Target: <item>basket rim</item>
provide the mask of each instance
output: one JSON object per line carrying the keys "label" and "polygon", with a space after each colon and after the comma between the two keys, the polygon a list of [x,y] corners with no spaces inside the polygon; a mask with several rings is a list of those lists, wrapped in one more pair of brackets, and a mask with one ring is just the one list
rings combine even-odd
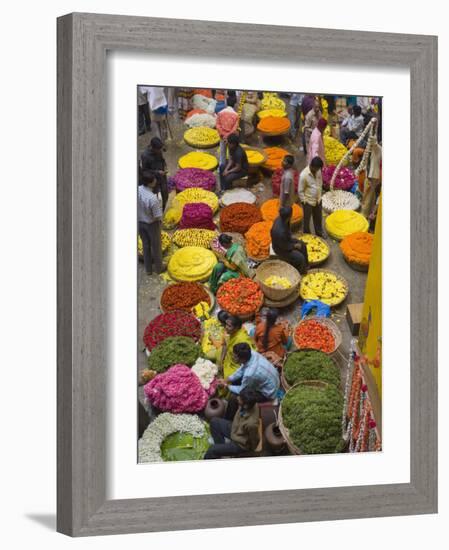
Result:
{"label": "basket rim", "polygon": [[[306,275],[302,278],[302,282],[306,276],[310,274],[321,272],[329,273],[333,275],[343,283],[345,287],[345,293],[344,297],[337,302],[331,305],[327,304],[330,307],[336,307],[345,301],[348,296],[349,292],[349,285],[346,279],[341,275],[335,271],[330,269],[322,268],[309,269]],[[299,290],[300,297],[304,300],[308,300],[301,293],[301,286]]]}

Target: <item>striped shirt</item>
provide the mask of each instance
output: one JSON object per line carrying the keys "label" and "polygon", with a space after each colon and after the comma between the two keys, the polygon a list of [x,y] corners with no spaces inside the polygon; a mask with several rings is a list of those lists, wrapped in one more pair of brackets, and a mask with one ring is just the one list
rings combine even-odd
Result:
{"label": "striped shirt", "polygon": [[150,189],[143,185],[138,186],[138,221],[150,224],[161,219],[162,217],[162,208],[158,198]]}

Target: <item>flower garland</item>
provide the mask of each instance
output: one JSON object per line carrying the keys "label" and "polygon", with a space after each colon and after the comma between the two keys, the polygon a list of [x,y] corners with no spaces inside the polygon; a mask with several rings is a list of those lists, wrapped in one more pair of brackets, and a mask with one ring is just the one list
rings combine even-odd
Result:
{"label": "flower garland", "polygon": [[194,202],[183,205],[181,219],[179,223],[179,229],[188,229],[192,228],[203,229],[207,229],[212,231],[216,229],[216,227],[213,221],[213,210],[209,205],[203,202],[193,203]]}
{"label": "flower garland", "polygon": [[374,417],[371,402],[368,393],[368,387],[365,382],[360,364],[362,358],[355,352],[355,340],[352,338],[349,353],[344,393],[344,397],[342,419],[342,434],[345,441],[349,443],[348,451],[352,453],[356,452],[377,451],[381,451],[381,442]]}
{"label": "flower garland", "polygon": [[213,155],[208,153],[195,151],[196,152],[190,152],[182,156],[178,160],[178,164],[181,169],[190,168],[198,168],[206,170],[212,171],[216,169],[218,165],[218,159]]}
{"label": "flower garland", "polygon": [[183,191],[189,188],[201,188],[209,191],[213,190],[216,184],[216,177],[211,171],[198,168],[185,168],[177,171],[173,178],[177,191]]}
{"label": "flower garland", "polygon": [[[262,204],[260,209],[264,221],[269,221],[274,222],[279,215],[280,201],[277,197],[266,201]],[[302,220],[303,216],[303,210],[298,204],[294,203],[292,206],[292,211],[291,224],[297,224]]]}
{"label": "flower garland", "polygon": [[216,194],[210,191],[201,188],[191,187],[177,194],[173,200],[172,206],[181,210],[186,204],[197,203],[202,203],[207,204],[211,208],[214,213],[218,210],[218,199]]}
{"label": "flower garland", "polygon": [[168,274],[174,279],[180,281],[206,281],[210,276],[217,261],[215,254],[211,251],[202,247],[192,246],[186,246],[176,251],[170,259],[168,266]]}
{"label": "flower garland", "polygon": [[164,440],[170,435],[177,432],[186,433],[190,434],[194,437],[203,437],[205,433],[205,424],[197,415],[162,413],[148,426],[138,443],[139,463],[156,462],[162,462],[161,450],[161,446]]}
{"label": "flower garland", "polygon": [[[333,184],[333,188],[348,191],[352,188],[356,179],[354,172],[350,169],[346,167],[343,167],[339,170],[338,174],[334,180]],[[329,165],[322,168],[322,174],[323,186],[326,190],[330,188],[330,184],[334,173],[336,170],[336,165]]]}
{"label": "flower garland", "polygon": [[163,313],[151,320],[145,329],[143,338],[146,348],[150,351],[168,337],[183,336],[190,337],[196,342],[200,341],[201,333],[201,324],[194,316],[182,310]]}
{"label": "flower garland", "polygon": [[220,215],[220,227],[223,232],[235,232],[245,234],[254,223],[262,221],[262,216],[259,208],[253,204],[243,203],[233,203],[221,210]]}
{"label": "flower garland", "polygon": [[369,223],[363,215],[351,210],[337,210],[328,216],[325,223],[327,231],[332,238],[339,240],[341,240],[348,235],[357,232],[367,232],[369,227]]}
{"label": "flower garland", "polygon": [[191,370],[198,378],[203,388],[211,395],[215,392],[216,385],[215,379],[218,373],[218,366],[208,359],[198,358]]}

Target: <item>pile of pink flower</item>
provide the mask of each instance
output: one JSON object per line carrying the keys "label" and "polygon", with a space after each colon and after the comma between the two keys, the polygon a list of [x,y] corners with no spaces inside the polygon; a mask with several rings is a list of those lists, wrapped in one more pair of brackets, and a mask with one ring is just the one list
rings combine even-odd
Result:
{"label": "pile of pink flower", "polygon": [[216,227],[213,221],[213,212],[210,206],[204,203],[186,203],[183,208],[181,220],[177,229],[185,229],[194,228],[215,230]]}
{"label": "pile of pink flower", "polygon": [[217,115],[216,128],[222,138],[226,138],[237,131],[239,122],[239,116],[234,110],[230,108],[225,109],[220,111],[221,112]]}
{"label": "pile of pink flower", "polygon": [[[183,364],[175,364],[164,373],[159,374],[144,386],[144,393],[151,404],[160,410],[165,412],[180,413],[195,413],[203,410],[207,403],[211,391],[206,391],[197,375],[187,366]],[[216,386],[214,383],[214,391]]]}
{"label": "pile of pink flower", "polygon": [[[334,189],[349,191],[353,186],[357,178],[352,170],[346,167],[342,167],[339,171],[334,182]],[[322,172],[323,187],[326,189],[329,189],[331,179],[336,167],[333,165],[330,165],[323,167]]]}
{"label": "pile of pink flower", "polygon": [[216,176],[209,170],[205,170],[198,168],[185,168],[177,171],[173,178],[177,191],[182,191],[188,188],[201,188],[209,191],[213,190],[216,184]]}

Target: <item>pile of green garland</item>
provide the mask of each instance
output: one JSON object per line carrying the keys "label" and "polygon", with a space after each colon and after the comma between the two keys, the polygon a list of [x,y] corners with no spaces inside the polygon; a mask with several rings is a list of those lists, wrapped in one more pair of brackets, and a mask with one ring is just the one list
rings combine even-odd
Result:
{"label": "pile of green garland", "polygon": [[319,351],[295,351],[289,355],[283,368],[284,377],[288,384],[292,386],[301,381],[308,380],[320,380],[339,387],[341,381],[339,369],[331,358],[323,352]]}
{"label": "pile of green garland", "polygon": [[153,349],[148,359],[149,368],[159,373],[166,371],[171,366],[180,363],[185,365],[192,366],[200,355],[200,348],[191,338],[182,336],[176,337],[169,337],[164,340]]}
{"label": "pile of green garland", "polygon": [[324,389],[305,385],[298,385],[288,391],[282,402],[282,418],[284,426],[288,429],[291,441],[305,454],[325,454],[343,451],[342,429],[341,422],[343,403],[343,397],[341,391],[331,384]]}

